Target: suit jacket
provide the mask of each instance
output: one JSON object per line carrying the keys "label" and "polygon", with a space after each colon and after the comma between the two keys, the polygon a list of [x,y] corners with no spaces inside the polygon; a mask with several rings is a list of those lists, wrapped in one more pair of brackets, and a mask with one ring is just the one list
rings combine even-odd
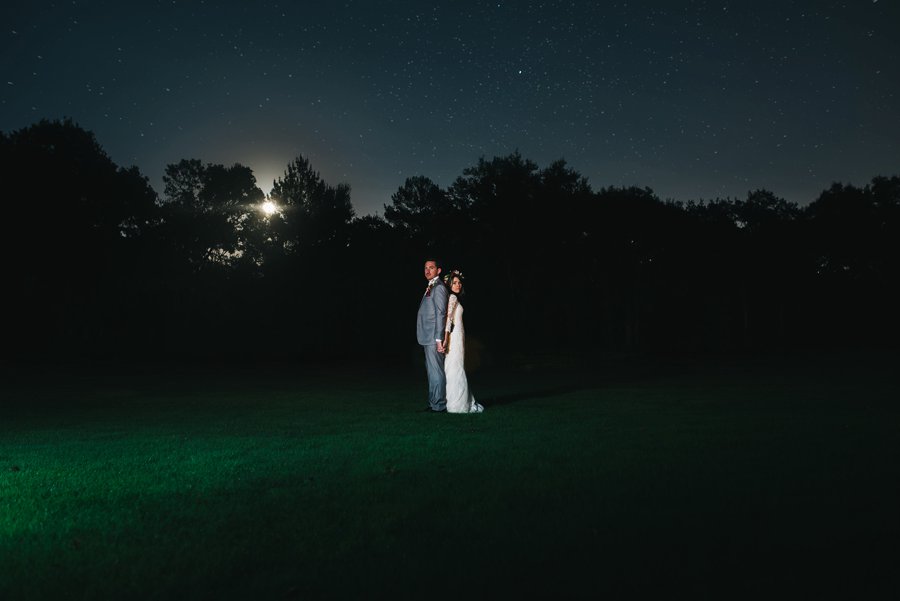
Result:
{"label": "suit jacket", "polygon": [[448,297],[447,287],[440,280],[421,299],[417,317],[417,335],[418,343],[423,346],[434,345],[437,340],[443,340],[445,327]]}

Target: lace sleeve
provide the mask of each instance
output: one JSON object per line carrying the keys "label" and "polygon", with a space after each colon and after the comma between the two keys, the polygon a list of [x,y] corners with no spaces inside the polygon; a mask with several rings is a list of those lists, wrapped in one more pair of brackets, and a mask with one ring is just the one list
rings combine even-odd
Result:
{"label": "lace sleeve", "polygon": [[456,294],[451,294],[449,298],[445,331],[448,332],[452,332],[454,327],[454,323],[455,311],[458,300]]}

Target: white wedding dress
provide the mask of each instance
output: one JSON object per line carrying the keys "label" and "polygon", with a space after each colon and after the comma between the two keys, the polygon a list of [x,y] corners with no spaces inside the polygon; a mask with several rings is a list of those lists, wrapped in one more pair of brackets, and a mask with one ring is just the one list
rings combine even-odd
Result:
{"label": "white wedding dress", "polygon": [[451,294],[448,305],[448,313],[446,331],[450,331],[449,348],[446,355],[444,364],[446,379],[446,409],[448,413],[479,413],[483,411],[483,406],[476,402],[469,390],[464,367],[465,349],[465,333],[463,321],[463,307],[455,294]]}

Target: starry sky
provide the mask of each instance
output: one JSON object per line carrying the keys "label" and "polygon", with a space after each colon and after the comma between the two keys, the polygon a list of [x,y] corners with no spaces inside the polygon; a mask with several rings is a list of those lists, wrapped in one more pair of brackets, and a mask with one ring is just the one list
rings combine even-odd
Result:
{"label": "starry sky", "polygon": [[69,117],[92,132],[117,165],[137,165],[160,193],[164,167],[185,158],[250,166],[265,193],[294,157],[304,155],[329,184],[349,183],[357,215],[379,212],[408,176],[426,175],[444,188],[477,160],[518,152],[543,167],[562,157],[596,188],[613,185],[649,186],[663,199],[743,198],[750,189],[764,188],[803,206],[834,181],[864,185],[875,175],[900,175],[900,5],[896,0],[820,1],[537,1],[405,0],[227,1],[223,0],[75,1],[10,0],[0,10],[0,131],[10,132],[41,120]]}

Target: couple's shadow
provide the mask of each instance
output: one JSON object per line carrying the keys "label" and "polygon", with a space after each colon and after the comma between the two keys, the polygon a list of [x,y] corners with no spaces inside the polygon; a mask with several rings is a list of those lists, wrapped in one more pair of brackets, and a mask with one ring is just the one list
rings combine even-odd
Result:
{"label": "couple's shadow", "polygon": [[482,400],[478,400],[486,407],[492,407],[512,404],[521,401],[550,397],[575,392],[583,388],[582,386],[568,385],[564,385],[514,392],[486,397]]}

